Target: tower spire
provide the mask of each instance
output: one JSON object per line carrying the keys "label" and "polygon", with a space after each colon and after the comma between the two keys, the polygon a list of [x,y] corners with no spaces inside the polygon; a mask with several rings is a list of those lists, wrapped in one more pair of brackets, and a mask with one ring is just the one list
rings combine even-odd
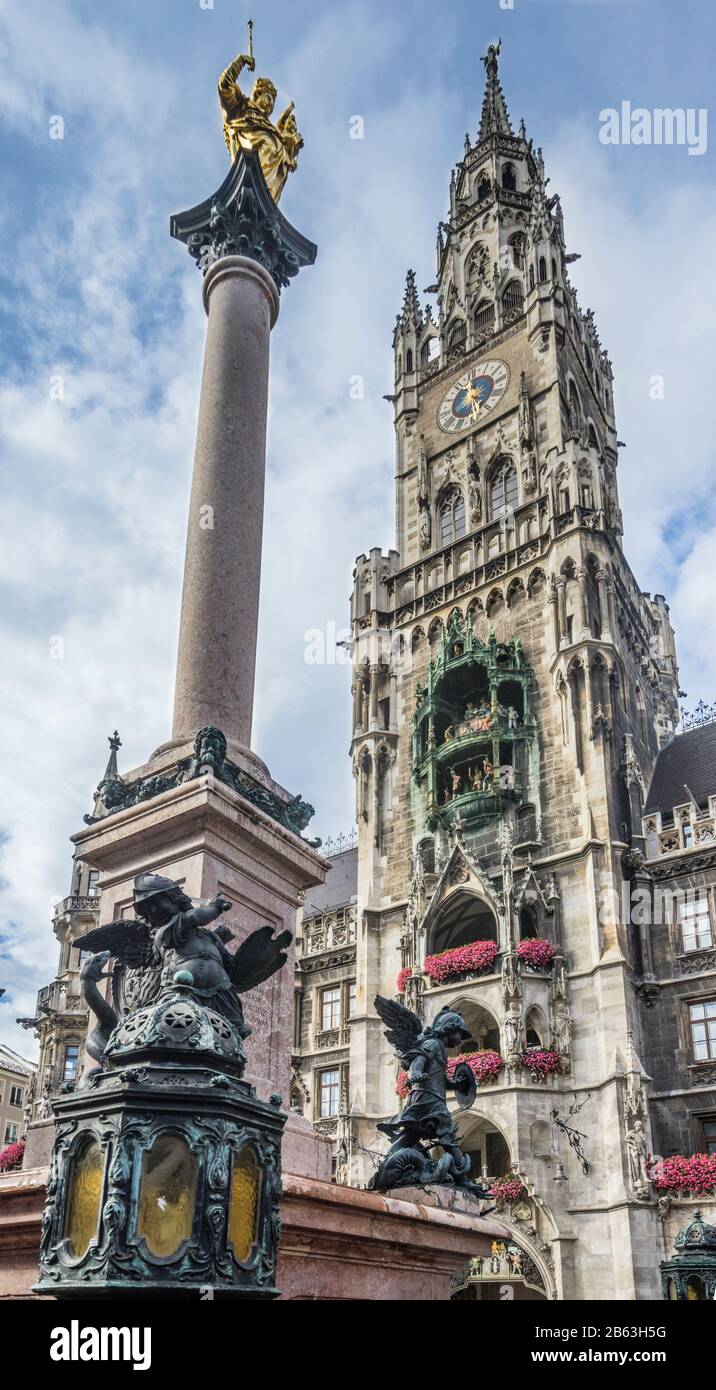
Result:
{"label": "tower spire", "polygon": [[495,45],[491,43],[482,59],[486,72],[486,81],[478,137],[478,144],[492,135],[513,135],[513,132],[504,96],[499,79],[498,58],[501,46],[501,39]]}

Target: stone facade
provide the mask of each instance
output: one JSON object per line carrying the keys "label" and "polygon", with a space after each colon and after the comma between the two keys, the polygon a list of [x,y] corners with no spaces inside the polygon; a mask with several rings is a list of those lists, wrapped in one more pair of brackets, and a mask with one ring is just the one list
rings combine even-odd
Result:
{"label": "stone facade", "polygon": [[0,1151],[24,1137],[26,1125],[26,1111],[35,1088],[36,1074],[36,1065],[5,1046],[0,1046]]}
{"label": "stone facade", "polygon": [[646,861],[651,899],[651,982],[644,1017],[648,1069],[652,1077],[651,1112],[655,1151],[662,1156],[700,1152],[716,1154],[716,753],[716,722],[710,722],[686,729],[660,754],[646,803],[643,824]]}
{"label": "stone facade", "polygon": [[307,890],[299,920],[296,955],[294,1056],[290,1096],[290,1110],[311,1120],[316,1132],[333,1139],[333,1173],[338,1182],[347,1183],[350,1169],[348,1108],[349,1080],[350,1022],[355,1000],[356,960],[356,898],[357,848],[345,849],[331,857],[325,884]]}
{"label": "stone facade", "polygon": [[[577,1299],[659,1297],[660,1233],[645,1161],[655,1147],[647,1084],[651,1028],[647,1006],[652,973],[644,932],[621,909],[643,865],[643,804],[660,748],[671,739],[678,719],[676,649],[665,600],[642,593],[623,553],[612,372],[591,311],[582,312],[572,287],[559,196],[547,191],[542,152],[511,126],[491,48],[480,129],[451,176],[449,218],[438,228],[436,308],[422,307],[411,272],[395,327],[396,549],[357,557],[351,613],[354,658],[352,751],[358,820],[356,1002],[350,1033],[351,1181],[362,1184],[370,1175],[376,1123],[396,1111],[396,1063],[372,1004],[376,993],[395,995],[399,981],[404,1001],[428,1021],[444,1004],[459,1006],[474,1036],[466,1050],[493,1049],[504,1064],[458,1124],[475,1170],[488,1177],[515,1170],[528,1187],[537,1237],[549,1248],[558,1296]],[[477,941],[494,943],[491,963],[470,973],[464,959],[448,974],[430,959]],[[550,943],[552,960],[533,969],[520,953],[531,937]],[[546,1075],[534,1064],[535,1048],[550,1055]]]}

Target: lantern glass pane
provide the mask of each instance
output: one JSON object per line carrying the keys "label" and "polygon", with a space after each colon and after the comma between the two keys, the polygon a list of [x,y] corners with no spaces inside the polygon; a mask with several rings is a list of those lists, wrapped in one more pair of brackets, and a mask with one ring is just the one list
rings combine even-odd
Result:
{"label": "lantern glass pane", "polygon": [[258,1238],[259,1202],[261,1175],[254,1150],[245,1146],[233,1160],[231,1186],[229,1221],[229,1242],[233,1248],[234,1256],[238,1262],[246,1262]]}
{"label": "lantern glass pane", "polygon": [[161,1258],[167,1258],[175,1254],[192,1235],[197,1183],[197,1160],[183,1140],[175,1135],[161,1135],[155,1141],[151,1149],[144,1154],[140,1191],[137,1232],[144,1240],[150,1253]]}
{"label": "lantern glass pane", "polygon": [[93,1139],[82,1147],[73,1160],[70,1178],[70,1190],[64,1234],[69,1243],[70,1254],[79,1259],[86,1253],[92,1240],[97,1234],[103,1182],[104,1156],[98,1142]]}

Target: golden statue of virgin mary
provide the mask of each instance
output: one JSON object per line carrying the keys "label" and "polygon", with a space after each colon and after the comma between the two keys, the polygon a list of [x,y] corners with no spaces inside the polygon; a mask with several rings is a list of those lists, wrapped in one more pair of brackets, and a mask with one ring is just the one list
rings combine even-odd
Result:
{"label": "golden statue of virgin mary", "polygon": [[248,32],[248,52],[237,56],[221,75],[218,85],[219,98],[224,119],[224,133],[228,151],[233,162],[240,150],[256,150],[265,180],[272,197],[278,203],[288,174],[296,169],[299,149],[303,146],[303,140],[297,128],[292,101],[275,124],[271,119],[277,96],[275,85],[266,77],[256,78],[250,97],[241,91],[237,81],[244,66],[253,73],[255,66],[253,51],[253,24],[249,19]]}

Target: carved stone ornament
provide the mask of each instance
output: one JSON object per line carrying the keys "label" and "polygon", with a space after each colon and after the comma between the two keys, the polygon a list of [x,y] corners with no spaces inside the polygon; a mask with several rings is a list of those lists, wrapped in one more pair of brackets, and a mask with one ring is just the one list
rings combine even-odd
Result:
{"label": "carved stone ornament", "polygon": [[196,207],[170,217],[170,234],[184,243],[203,272],[216,260],[229,256],[243,256],[258,262],[272,277],[279,291],[305,266],[314,263],[318,248],[294,228],[279,211],[267,187],[257,152],[243,151],[236,156],[227,176],[216,193]]}

